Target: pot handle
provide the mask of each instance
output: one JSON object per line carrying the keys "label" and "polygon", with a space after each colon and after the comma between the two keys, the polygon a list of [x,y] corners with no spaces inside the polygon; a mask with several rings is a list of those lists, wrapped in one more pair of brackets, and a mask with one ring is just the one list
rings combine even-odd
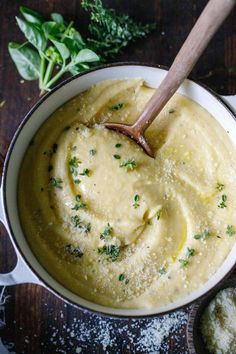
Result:
{"label": "pot handle", "polygon": [[[13,245],[14,248],[16,253],[17,258],[17,262],[15,268],[11,271],[8,273],[0,273],[0,286],[6,286],[19,284],[26,283],[33,283],[42,285],[40,281],[34,274],[26,264],[21,256],[18,252]],[[0,221],[2,222],[8,232],[8,230],[7,223],[5,218],[3,204],[2,189],[2,185],[0,188]]]}
{"label": "pot handle", "polygon": [[225,102],[234,112],[236,115],[236,95],[229,95],[227,96],[221,96],[221,97]]}

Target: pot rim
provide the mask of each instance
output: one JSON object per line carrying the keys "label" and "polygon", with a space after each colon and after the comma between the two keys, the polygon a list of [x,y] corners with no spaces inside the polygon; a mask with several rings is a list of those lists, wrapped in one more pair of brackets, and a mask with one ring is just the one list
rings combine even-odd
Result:
{"label": "pot rim", "polygon": [[[107,318],[116,319],[140,319],[151,318],[168,314],[178,310],[183,309],[206,296],[219,284],[219,282],[209,289],[206,292],[195,299],[189,301],[183,305],[179,305],[173,309],[167,310],[156,314],[130,315],[112,314],[92,309],[83,305],[81,305],[70,299],[53,288],[49,283],[41,277],[28,260],[27,257],[22,250],[19,245],[12,229],[8,212],[6,198],[6,177],[9,163],[14,146],[21,132],[25,125],[30,119],[32,115],[38,108],[42,104],[55,92],[70,82],[75,80],[92,72],[108,68],[124,66],[140,66],[150,68],[157,68],[163,70],[168,71],[169,67],[158,64],[155,65],[143,62],[122,61],[120,62],[107,64],[92,68],[86,71],[68,78],[64,80],[54,87],[51,91],[47,93],[39,99],[24,117],[13,136],[6,155],[3,167],[2,178],[2,186],[3,206],[6,218],[6,225],[11,241],[22,258],[33,274],[35,274],[45,288],[64,301],[83,311],[88,313],[100,315]],[[236,115],[227,103],[215,92],[204,84],[200,83],[196,80],[188,79],[207,91],[218,100],[236,121]],[[234,265],[230,268],[220,282],[230,275],[234,269],[236,262],[235,260]]]}

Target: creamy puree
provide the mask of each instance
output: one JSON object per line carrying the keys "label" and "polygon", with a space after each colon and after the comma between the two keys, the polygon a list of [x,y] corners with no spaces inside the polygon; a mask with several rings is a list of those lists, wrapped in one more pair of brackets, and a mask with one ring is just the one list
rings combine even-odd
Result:
{"label": "creamy puree", "polygon": [[69,289],[87,299],[103,305],[124,308],[152,307],[166,304],[183,297],[200,287],[213,275],[227,257],[235,242],[236,218],[236,154],[232,143],[223,129],[205,109],[182,95],[176,93],[147,132],[147,138],[155,152],[155,160],[146,155],[139,146],[125,136],[104,128],[99,124],[108,121],[132,123],[136,119],[153,93],[152,89],[145,87],[141,79],[103,81],[73,99],[54,112],[37,132],[24,157],[19,179],[18,202],[22,226],[31,248],[40,262],[52,276]]}

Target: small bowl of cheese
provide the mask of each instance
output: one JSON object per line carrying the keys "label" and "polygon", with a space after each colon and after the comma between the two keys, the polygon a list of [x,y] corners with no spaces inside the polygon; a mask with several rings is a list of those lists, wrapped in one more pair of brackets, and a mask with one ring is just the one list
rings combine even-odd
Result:
{"label": "small bowl of cheese", "polygon": [[236,278],[235,276],[223,282],[202,300],[193,305],[190,312],[187,330],[187,336],[189,351],[190,354],[231,354],[236,353]]}

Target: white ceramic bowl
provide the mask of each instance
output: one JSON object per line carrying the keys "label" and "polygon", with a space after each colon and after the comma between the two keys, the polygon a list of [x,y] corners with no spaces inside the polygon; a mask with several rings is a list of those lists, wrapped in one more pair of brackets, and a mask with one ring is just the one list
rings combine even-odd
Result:
{"label": "white ceramic bowl", "polygon": [[[42,124],[56,109],[75,96],[89,88],[94,84],[104,80],[140,77],[144,79],[147,85],[157,88],[165,76],[167,71],[160,67],[153,67],[137,64],[126,64],[122,63],[93,70],[66,80],[45,96],[31,109],[19,127],[9,148],[4,166],[2,184],[0,192],[0,219],[7,229],[16,252],[18,260],[15,269],[7,274],[0,274],[0,285],[10,285],[22,283],[34,283],[42,285],[65,300],[81,308],[102,313],[107,315],[131,317],[154,315],[177,309],[195,300],[200,297],[211,289],[230,272],[235,264],[236,244],[222,265],[205,285],[184,298],[163,307],[135,309],[120,309],[103,306],[88,301],[73,293],[58,282],[43,268],[34,255],[29,246],[22,230],[18,214],[17,199],[17,185],[19,169],[23,157],[31,139]],[[209,111],[228,133],[232,141],[236,146],[236,96],[228,96],[228,98],[221,98],[211,91],[192,81],[186,80],[180,88],[178,92],[192,99]],[[228,101],[227,106],[223,99]]]}

